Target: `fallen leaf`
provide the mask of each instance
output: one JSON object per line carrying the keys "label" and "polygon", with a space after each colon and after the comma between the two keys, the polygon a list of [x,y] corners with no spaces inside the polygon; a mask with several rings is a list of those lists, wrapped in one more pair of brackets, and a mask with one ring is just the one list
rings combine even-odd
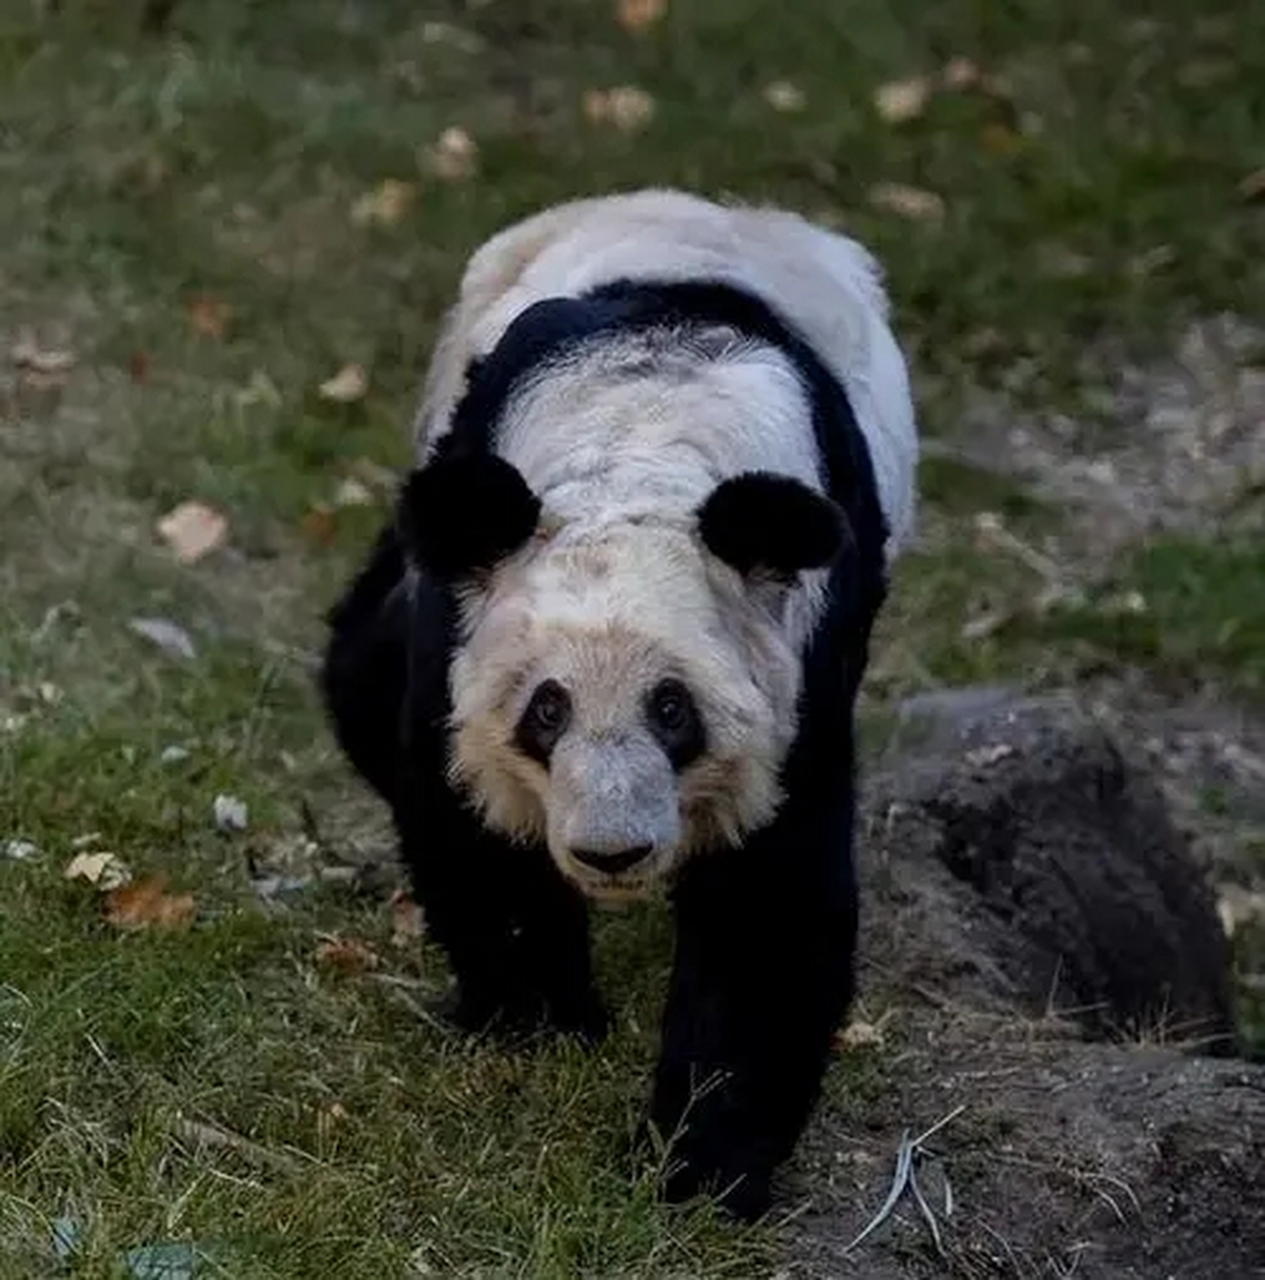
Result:
{"label": "fallen leaf", "polygon": [[610,124],[622,132],[631,133],[648,125],[655,113],[656,102],[649,93],[635,86],[620,86],[605,90],[588,90],[583,96],[583,111],[589,122],[595,124]]}
{"label": "fallen leaf", "polygon": [[876,207],[916,221],[928,221],[939,220],[945,212],[944,200],[938,194],[920,188],[898,183],[880,183],[871,188],[869,195],[870,202]]}
{"label": "fallen leaf", "polygon": [[368,458],[358,457],[347,464],[347,470],[351,476],[377,494],[379,498],[390,499],[394,497],[398,484],[399,478],[396,472]]}
{"label": "fallen leaf", "polygon": [[335,507],[372,506],[376,500],[375,495],[368,485],[353,476],[344,478],[337,487],[333,500]]}
{"label": "fallen leaf", "polygon": [[662,20],[666,13],[668,6],[667,0],[617,0],[616,10],[618,23],[627,31],[636,32],[645,30]]}
{"label": "fallen leaf", "polygon": [[803,90],[789,80],[777,80],[765,86],[763,93],[766,102],[774,109],[780,112],[789,113],[802,111],[806,104],[806,96]]}
{"label": "fallen leaf", "polygon": [[152,360],[148,353],[142,350],[136,350],[131,353],[128,360],[128,369],[131,380],[137,384],[144,384],[149,380],[152,369]]}
{"label": "fallen leaf", "polygon": [[368,376],[362,365],[352,363],[345,366],[318,387],[318,393],[322,398],[335,403],[352,403],[363,399],[367,392],[369,383]]}
{"label": "fallen leaf", "polygon": [[1251,202],[1265,199],[1265,168],[1261,168],[1249,174],[1241,180],[1238,186],[1239,193],[1244,200]]}
{"label": "fallen leaf", "polygon": [[157,526],[158,531],[182,563],[193,564],[224,543],[229,523],[224,515],[201,502],[190,500],[180,504],[161,519]]}
{"label": "fallen leaf", "polygon": [[380,961],[379,956],[366,944],[356,939],[334,936],[324,939],[316,949],[315,958],[318,963],[348,973],[361,972],[376,968]]}
{"label": "fallen leaf", "polygon": [[305,537],[320,546],[329,546],[334,540],[337,530],[337,513],[328,505],[318,505],[311,508],[301,519],[300,526]]}
{"label": "fallen leaf", "polygon": [[980,72],[978,66],[971,59],[959,56],[951,59],[942,70],[941,79],[943,85],[947,90],[958,91],[969,89],[980,81]]}
{"label": "fallen leaf", "polygon": [[99,831],[89,831],[76,836],[70,841],[70,847],[77,852],[92,848],[101,842],[102,836]]}
{"label": "fallen leaf", "polygon": [[190,322],[194,330],[202,336],[218,341],[224,340],[232,314],[232,308],[227,302],[207,295],[199,295],[190,300],[187,309]]}
{"label": "fallen leaf", "polygon": [[188,927],[196,912],[195,898],[191,893],[171,895],[166,892],[167,876],[158,875],[113,889],[106,895],[106,921],[119,929],[137,929],[151,927],[162,929],[175,929]]}
{"label": "fallen leaf", "polygon": [[63,875],[66,880],[82,879],[104,891],[113,890],[127,885],[131,880],[131,872],[115,853],[107,851],[77,853],[64,868]]}
{"label": "fallen leaf", "polygon": [[844,1028],[836,1033],[834,1038],[836,1046],[845,1051],[850,1051],[865,1047],[878,1047],[884,1043],[884,1036],[881,1028],[869,1022],[856,1018]]}
{"label": "fallen leaf", "polygon": [[444,130],[435,144],[428,148],[423,159],[424,168],[447,181],[466,180],[474,176],[478,166],[478,147],[473,138],[461,127],[453,126]]}
{"label": "fallen leaf", "polygon": [[76,358],[71,351],[41,347],[31,333],[24,333],[11,349],[11,358],[15,367],[52,378],[61,378],[75,365]]}
{"label": "fallen leaf", "polygon": [[918,117],[923,113],[931,91],[927,77],[917,76],[887,83],[879,87],[874,96],[875,107],[881,119],[890,124],[899,124]]}
{"label": "fallen leaf", "polygon": [[245,802],[234,796],[226,794],[216,794],[213,803],[213,819],[217,830],[224,833],[245,831],[248,824],[248,809]]}
{"label": "fallen leaf", "polygon": [[169,656],[192,661],[197,657],[196,647],[188,632],[177,624],[167,619],[156,617],[137,617],[129,620],[128,626],[135,633],[153,642]]}
{"label": "fallen leaf", "polygon": [[407,892],[398,888],[392,896],[390,903],[392,922],[391,942],[394,947],[406,947],[424,934],[424,919],[422,909]]}
{"label": "fallen leaf", "polygon": [[163,748],[159,756],[159,762],[164,765],[170,765],[184,762],[190,757],[191,753],[189,749],[178,744],[172,744]]}
{"label": "fallen leaf", "polygon": [[360,195],[350,209],[350,218],[353,224],[360,227],[372,225],[393,226],[399,222],[411,205],[415,194],[415,189],[411,184],[392,178],[384,179],[375,189]]}
{"label": "fallen leaf", "polygon": [[10,839],[0,842],[0,859],[6,859],[18,861],[29,860],[39,856],[40,851],[37,845],[30,841],[22,839]]}

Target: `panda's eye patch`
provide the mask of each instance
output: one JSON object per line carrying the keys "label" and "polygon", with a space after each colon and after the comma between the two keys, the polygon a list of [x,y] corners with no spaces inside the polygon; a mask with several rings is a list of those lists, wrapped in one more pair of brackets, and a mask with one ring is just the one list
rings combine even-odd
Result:
{"label": "panda's eye patch", "polygon": [[694,700],[687,687],[678,679],[664,679],[654,686],[647,698],[645,707],[649,727],[676,769],[682,769],[701,754],[706,744],[703,725]]}
{"label": "panda's eye patch", "polygon": [[572,712],[571,698],[563,686],[553,679],[547,679],[536,687],[515,729],[515,744],[524,754],[546,765],[553,748],[568,727]]}

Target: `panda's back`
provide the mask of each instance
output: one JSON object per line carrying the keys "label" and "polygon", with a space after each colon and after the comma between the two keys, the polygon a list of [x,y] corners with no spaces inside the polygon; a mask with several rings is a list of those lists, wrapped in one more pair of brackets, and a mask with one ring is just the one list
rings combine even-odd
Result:
{"label": "panda's back", "polygon": [[[579,297],[617,281],[704,282],[731,286],[761,299],[792,326],[844,388],[867,445],[893,546],[906,534],[910,521],[915,435],[905,364],[887,326],[887,303],[874,261],[857,243],[783,211],[724,207],[680,192],[651,190],[566,204],[513,225],[486,243],[472,258],[434,354],[418,419],[418,454],[423,458],[450,429],[471,363],[493,352],[515,320],[546,299]],[[624,378],[592,377],[576,364],[566,376],[542,379],[521,393],[495,446],[562,506],[600,496],[605,501],[689,501],[719,478],[749,469],[779,470],[820,488],[819,457],[797,372],[783,353],[766,343],[734,342],[716,358],[693,359],[690,373],[638,358],[637,339],[609,344],[604,361],[629,371]]]}

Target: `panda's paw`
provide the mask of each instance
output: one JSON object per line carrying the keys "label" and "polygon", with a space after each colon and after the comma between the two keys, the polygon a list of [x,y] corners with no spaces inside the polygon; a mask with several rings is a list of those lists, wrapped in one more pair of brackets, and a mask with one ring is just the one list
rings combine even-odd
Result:
{"label": "panda's paw", "polygon": [[609,1027],[609,1015],[594,991],[564,998],[547,999],[536,994],[518,993],[493,995],[458,986],[428,1006],[428,1012],[460,1032],[493,1040],[512,1048],[521,1048],[550,1035],[573,1034],[587,1043],[596,1043],[604,1037]]}
{"label": "panda's paw", "polygon": [[771,1178],[767,1171],[748,1168],[712,1167],[696,1162],[675,1162],[670,1159],[668,1173],[663,1182],[662,1198],[669,1203],[682,1203],[702,1194],[712,1196],[720,1207],[733,1218],[746,1223],[755,1222],[767,1212],[771,1199]]}
{"label": "panda's paw", "polygon": [[702,1195],[711,1196],[726,1213],[742,1222],[755,1222],[767,1212],[771,1199],[771,1169],[750,1164],[744,1166],[733,1153],[707,1152],[690,1143],[687,1130],[665,1151],[657,1126],[647,1119],[637,1129],[627,1152],[633,1177],[644,1176],[648,1168],[660,1169],[660,1196],[666,1203],[681,1204]]}
{"label": "panda's paw", "polygon": [[596,992],[590,990],[575,996],[551,999],[548,1008],[548,1026],[559,1033],[574,1035],[588,1044],[597,1044],[609,1033],[611,1021],[607,1008]]}

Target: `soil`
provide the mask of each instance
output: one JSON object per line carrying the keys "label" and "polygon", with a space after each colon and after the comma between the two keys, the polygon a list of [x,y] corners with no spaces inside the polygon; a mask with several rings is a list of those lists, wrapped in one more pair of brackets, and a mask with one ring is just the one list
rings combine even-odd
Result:
{"label": "soil", "polygon": [[[824,1104],[788,1180],[784,1204],[807,1203],[789,1227],[788,1277],[1028,1276],[1234,1278],[1265,1275],[1265,1068],[1234,1058],[1225,936],[1202,868],[1142,753],[1125,752],[1110,732],[1071,699],[1019,700],[996,690],[965,690],[917,702],[922,741],[871,769],[864,812],[862,990],[857,1024],[842,1045],[849,1083]],[[853,1250],[848,1247],[886,1199],[902,1134],[923,1131],[963,1107],[928,1143],[940,1156],[920,1162],[921,1185],[937,1217],[939,1246],[908,1192],[885,1222]],[[944,1215],[943,1175],[952,1185],[953,1213]],[[856,1086],[870,1064],[874,1087]]]}

